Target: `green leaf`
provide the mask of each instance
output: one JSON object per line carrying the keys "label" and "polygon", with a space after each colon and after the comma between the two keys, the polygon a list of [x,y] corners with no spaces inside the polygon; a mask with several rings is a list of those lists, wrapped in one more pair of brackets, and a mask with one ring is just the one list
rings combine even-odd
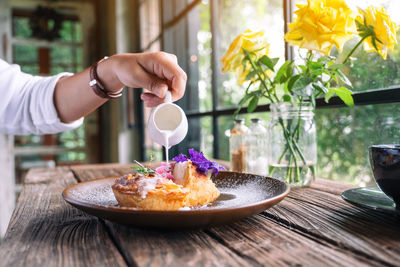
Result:
{"label": "green leaf", "polygon": [[292,67],[288,67],[286,70],[286,75],[285,79],[286,77],[285,81],[291,77],[293,73],[293,68]]}
{"label": "green leaf", "polygon": [[318,70],[322,68],[323,68],[324,64],[323,64],[319,62],[309,61],[307,64],[311,70]]}
{"label": "green leaf", "polygon": [[313,82],[313,79],[307,76],[302,76],[298,79],[297,79],[293,86],[293,87],[292,91],[296,94],[302,96],[309,96],[312,94],[312,90],[309,90],[308,86]]}
{"label": "green leaf", "polygon": [[311,98],[311,102],[315,110],[316,105],[316,102],[315,97],[311,96],[310,100]]}
{"label": "green leaf", "polygon": [[350,87],[352,87],[352,83],[351,82],[343,72],[339,69],[335,71],[337,72],[336,73],[340,76],[339,77],[343,82],[346,85]]}
{"label": "green leaf", "polygon": [[329,101],[335,94],[334,90],[329,89],[329,90],[325,95],[325,102],[328,103]]}
{"label": "green leaf", "polygon": [[337,63],[335,64],[333,64],[329,66],[329,69],[333,70],[337,70],[343,67],[345,65]]}
{"label": "green leaf", "polygon": [[307,72],[307,67],[303,65],[299,65],[298,67],[303,71],[301,72]]}
{"label": "green leaf", "polygon": [[335,94],[348,106],[354,106],[354,101],[352,95],[352,91],[344,87],[339,87],[335,88],[330,88],[328,92],[325,96],[325,101],[328,102],[331,97]]}
{"label": "green leaf", "polygon": [[293,86],[295,83],[300,77],[300,75],[295,75],[291,77],[287,83],[287,88],[290,92],[292,90]]}
{"label": "green leaf", "polygon": [[285,76],[287,74],[287,70],[288,68],[291,69],[292,65],[292,61],[286,61],[279,69],[277,72],[276,76],[275,76],[274,80],[279,83],[283,83],[287,80]]}
{"label": "green leaf", "polygon": [[254,70],[250,72],[246,75],[245,80],[249,81],[253,79],[252,78],[257,74],[257,71],[254,71]]}
{"label": "green leaf", "polygon": [[283,96],[283,101],[286,102],[291,102],[291,96],[286,94],[284,95]]}
{"label": "green leaf", "polygon": [[251,98],[253,99],[251,99],[247,109],[248,113],[250,113],[254,111],[257,107],[259,99],[260,98],[256,95]]}
{"label": "green leaf", "polygon": [[142,174],[147,175],[151,173],[155,173],[155,171],[149,168],[144,166],[139,162],[135,160],[134,160],[137,165],[140,165],[138,166],[133,166],[130,168],[135,169],[135,172],[138,173]]}
{"label": "green leaf", "polygon": [[245,94],[248,94],[250,88],[253,83],[253,81],[250,81],[250,82],[246,89]]}
{"label": "green leaf", "polygon": [[253,95],[251,94],[247,94],[243,96],[241,100],[240,100],[238,104],[239,106],[239,108],[245,104]]}
{"label": "green leaf", "polygon": [[280,58],[272,58],[272,59],[265,55],[263,56],[258,60],[264,65],[267,66],[270,70],[274,71],[274,68],[279,59]]}
{"label": "green leaf", "polygon": [[332,60],[328,57],[324,56],[319,58],[318,59],[317,61],[322,63],[326,63]]}
{"label": "green leaf", "polygon": [[270,58],[273,63],[274,67],[275,67],[278,62],[279,62],[280,58]]}
{"label": "green leaf", "polygon": [[312,86],[318,91],[325,94],[328,93],[328,88],[327,88],[319,81],[315,83],[312,83]]}

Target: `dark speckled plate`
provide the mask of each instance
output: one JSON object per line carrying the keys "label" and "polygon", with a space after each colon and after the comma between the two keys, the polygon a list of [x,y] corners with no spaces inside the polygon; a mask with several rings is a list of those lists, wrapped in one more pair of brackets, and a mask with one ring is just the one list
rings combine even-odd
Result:
{"label": "dark speckled plate", "polygon": [[130,208],[120,207],[114,197],[111,187],[116,177],[111,177],[91,180],[67,187],[63,192],[63,196],[66,201],[72,205],[88,213],[114,222],[141,227],[187,229],[202,228],[229,223],[261,212],[280,202],[290,192],[290,187],[277,179],[261,176],[224,171],[218,174],[213,180],[221,193],[220,197],[210,205],[198,209],[171,211],[147,211]]}
{"label": "dark speckled plate", "polygon": [[385,195],[379,188],[375,187],[371,187],[369,188],[358,188],[347,190],[342,193],[342,198],[347,201],[357,206],[373,210],[387,213],[392,214],[400,214],[400,210],[396,208],[394,201]]}

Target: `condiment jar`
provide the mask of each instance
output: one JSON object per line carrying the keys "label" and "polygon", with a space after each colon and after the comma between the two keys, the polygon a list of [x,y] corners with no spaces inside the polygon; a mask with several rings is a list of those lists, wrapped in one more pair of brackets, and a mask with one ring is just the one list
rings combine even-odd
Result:
{"label": "condiment jar", "polygon": [[245,119],[235,119],[234,123],[234,127],[231,129],[229,142],[230,146],[230,159],[231,163],[232,171],[241,172],[246,172],[246,154],[247,150],[246,143],[246,135],[249,129],[245,125]]}
{"label": "condiment jar", "polygon": [[246,172],[254,174],[263,175],[267,175],[268,170],[267,149],[267,129],[262,125],[262,121],[258,118],[252,118],[247,137],[248,150],[247,151],[247,168]]}

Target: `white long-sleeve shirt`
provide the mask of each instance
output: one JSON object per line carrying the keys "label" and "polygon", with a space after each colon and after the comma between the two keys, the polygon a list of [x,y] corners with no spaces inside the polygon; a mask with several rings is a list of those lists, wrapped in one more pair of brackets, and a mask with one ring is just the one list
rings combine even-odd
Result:
{"label": "white long-sleeve shirt", "polygon": [[21,72],[19,65],[11,65],[0,59],[0,132],[4,133],[17,135],[36,134],[51,134],[76,128],[82,124],[83,118],[68,124],[62,123],[58,117],[53,101],[53,97],[55,86],[60,77],[72,74],[70,73],[61,73],[57,75],[46,77],[34,76]]}

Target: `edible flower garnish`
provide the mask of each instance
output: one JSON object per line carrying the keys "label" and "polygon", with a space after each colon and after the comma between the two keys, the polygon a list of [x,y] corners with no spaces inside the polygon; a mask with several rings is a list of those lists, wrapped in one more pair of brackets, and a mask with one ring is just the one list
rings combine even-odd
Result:
{"label": "edible flower garnish", "polygon": [[144,175],[149,175],[151,173],[155,173],[155,171],[150,168],[144,166],[140,163],[138,161],[134,160],[137,165],[140,165],[138,166],[134,166],[130,168],[135,169],[136,173],[138,173]]}
{"label": "edible flower garnish", "polygon": [[165,178],[172,180],[174,180],[174,176],[172,175],[172,171],[173,163],[169,163],[167,166],[167,163],[163,162],[162,161],[161,166],[157,167],[155,171],[156,171],[156,173],[164,177]]}
{"label": "edible flower garnish", "polygon": [[216,174],[221,170],[226,170],[226,168],[222,166],[215,162],[209,161],[211,160],[206,159],[202,152],[198,152],[194,149],[190,149],[188,150],[190,157],[189,159],[186,155],[180,154],[172,159],[176,162],[184,162],[190,160],[193,164],[197,166],[197,171],[206,174],[210,171],[212,171],[210,172]]}
{"label": "edible flower garnish", "polygon": [[182,154],[179,155],[173,158],[174,161],[178,163],[180,162],[184,162],[188,160],[188,157],[186,155]]}

